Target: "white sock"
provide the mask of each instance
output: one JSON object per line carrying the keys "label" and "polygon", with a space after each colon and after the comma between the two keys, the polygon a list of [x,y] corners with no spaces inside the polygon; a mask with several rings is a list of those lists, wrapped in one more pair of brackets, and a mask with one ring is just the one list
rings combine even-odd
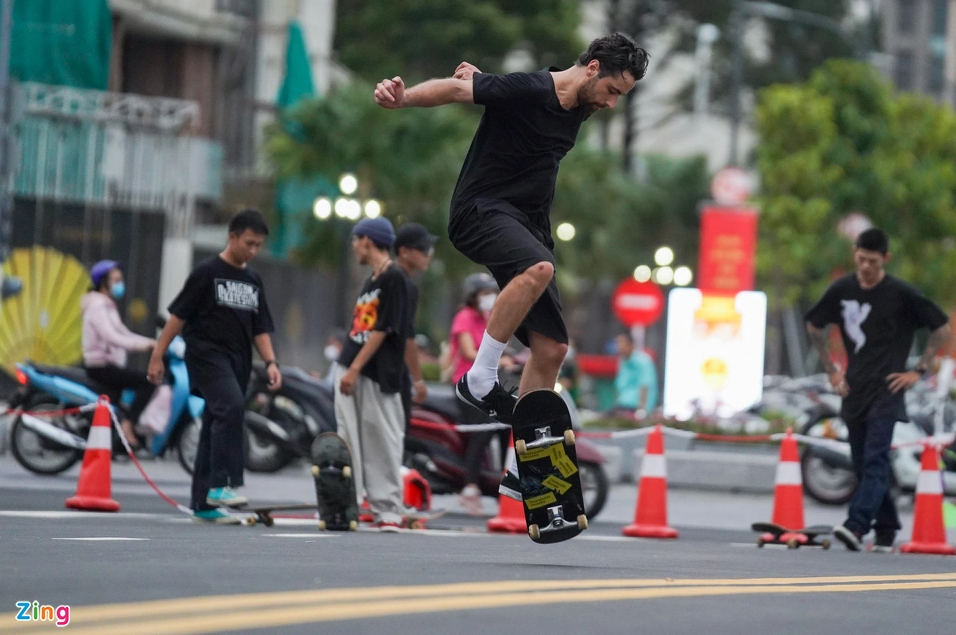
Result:
{"label": "white sock", "polygon": [[472,395],[480,399],[488,395],[498,380],[498,367],[501,356],[506,348],[506,343],[497,342],[486,330],[484,334],[473,365],[466,375],[467,386]]}

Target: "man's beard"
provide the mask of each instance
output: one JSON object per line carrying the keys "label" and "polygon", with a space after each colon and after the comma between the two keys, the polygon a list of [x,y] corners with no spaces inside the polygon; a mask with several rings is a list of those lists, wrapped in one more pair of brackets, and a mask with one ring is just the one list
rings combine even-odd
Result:
{"label": "man's beard", "polygon": [[596,92],[595,87],[598,78],[593,78],[578,89],[577,95],[578,105],[586,110],[588,114],[592,114],[601,108],[601,105],[594,100],[594,96]]}

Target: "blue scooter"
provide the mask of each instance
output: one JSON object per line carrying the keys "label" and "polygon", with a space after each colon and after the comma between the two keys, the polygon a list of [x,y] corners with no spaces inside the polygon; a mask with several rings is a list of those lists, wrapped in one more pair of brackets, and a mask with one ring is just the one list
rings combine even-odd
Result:
{"label": "blue scooter", "polygon": [[[24,362],[16,365],[18,382],[23,385],[12,397],[9,407],[18,411],[11,426],[11,447],[14,457],[24,468],[39,474],[56,474],[67,470],[82,458],[92,420],[92,411],[41,418],[28,413],[54,412],[96,403],[99,395],[106,393],[105,389],[89,378],[83,368],[45,366]],[[169,420],[163,432],[152,436],[146,446],[154,456],[161,456],[171,448],[175,448],[181,465],[188,473],[192,473],[198,446],[204,400],[190,393],[188,374],[184,360],[185,341],[177,336],[168,348],[165,358],[168,369],[165,377],[172,390]],[[128,409],[134,397],[133,390],[124,390],[117,405],[118,409]],[[112,436],[114,455],[126,453],[114,427]]]}

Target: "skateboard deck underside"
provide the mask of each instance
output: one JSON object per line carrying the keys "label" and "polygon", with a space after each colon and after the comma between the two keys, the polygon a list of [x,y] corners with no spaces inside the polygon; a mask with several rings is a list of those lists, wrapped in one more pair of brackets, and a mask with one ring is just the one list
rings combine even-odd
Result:
{"label": "skateboard deck underside", "polygon": [[350,451],[345,441],[335,433],[323,433],[316,438],[311,448],[311,453],[313,466],[312,471],[315,484],[321,529],[338,530],[353,530],[357,527],[358,511],[354,481],[352,477],[352,461]]}

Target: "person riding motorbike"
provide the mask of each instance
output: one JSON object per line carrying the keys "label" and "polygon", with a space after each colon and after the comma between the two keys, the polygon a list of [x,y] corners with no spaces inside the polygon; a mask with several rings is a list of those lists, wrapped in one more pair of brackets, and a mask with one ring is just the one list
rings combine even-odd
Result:
{"label": "person riding motorbike", "polygon": [[133,450],[139,449],[140,444],[134,431],[133,422],[137,421],[153,395],[156,386],[149,382],[144,373],[126,369],[127,353],[131,351],[149,351],[155,344],[155,340],[133,333],[123,323],[115,302],[125,295],[125,284],[119,263],[110,259],[95,263],[91,269],[92,289],[81,299],[83,364],[89,377],[104,386],[109,392],[109,396],[115,403],[124,389],[135,390],[135,398],[121,425],[123,433]]}
{"label": "person riding motorbike", "polygon": [[[464,306],[454,317],[449,338],[450,344],[450,360],[453,370],[450,379],[455,385],[474,363],[478,347],[487,325],[487,320],[497,296],[499,286],[488,273],[475,273],[466,277],[463,283]],[[458,496],[461,503],[469,513],[478,514],[481,510],[480,469],[485,449],[495,435],[500,434],[503,449],[509,445],[508,430],[472,433],[468,434],[465,458],[465,485]],[[476,409],[462,404],[461,411],[461,421],[466,424],[474,424],[491,422],[488,417]],[[511,359],[504,355],[499,365],[506,367],[512,365]]]}

